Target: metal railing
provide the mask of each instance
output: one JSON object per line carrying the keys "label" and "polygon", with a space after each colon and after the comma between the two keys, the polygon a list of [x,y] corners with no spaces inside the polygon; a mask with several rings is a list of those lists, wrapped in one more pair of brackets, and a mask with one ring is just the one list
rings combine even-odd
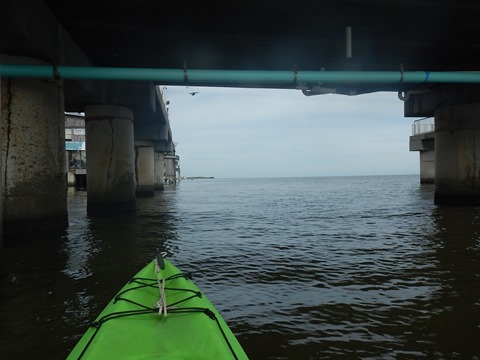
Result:
{"label": "metal railing", "polygon": [[426,117],[428,118],[424,118],[416,120],[414,122],[412,125],[412,135],[416,135],[424,133],[433,132],[434,132],[435,128],[434,119],[433,117]]}

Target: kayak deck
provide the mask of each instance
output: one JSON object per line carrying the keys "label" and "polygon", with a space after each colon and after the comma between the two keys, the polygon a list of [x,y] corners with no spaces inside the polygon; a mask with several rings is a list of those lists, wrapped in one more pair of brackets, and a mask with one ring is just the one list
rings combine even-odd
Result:
{"label": "kayak deck", "polygon": [[74,348],[67,359],[229,359],[249,359],[226,323],[212,304],[192,281],[167,260],[162,259],[163,265],[160,278],[157,260],[152,261],[124,286],[94,321]]}

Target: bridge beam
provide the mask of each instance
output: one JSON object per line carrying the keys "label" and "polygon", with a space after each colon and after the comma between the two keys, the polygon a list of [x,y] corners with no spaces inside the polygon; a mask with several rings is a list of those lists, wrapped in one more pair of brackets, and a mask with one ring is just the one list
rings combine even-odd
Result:
{"label": "bridge beam", "polygon": [[85,108],[86,145],[87,167],[87,212],[95,213],[130,212],[136,209],[135,191],[135,158],[134,147],[133,114],[129,108],[110,105],[90,105]]}
{"label": "bridge beam", "polygon": [[404,117],[429,117],[433,116],[435,111],[438,107],[452,105],[470,103],[480,103],[480,84],[450,84],[448,85],[439,85],[432,87],[427,87],[409,92],[407,91],[405,95],[406,97],[404,105]]}

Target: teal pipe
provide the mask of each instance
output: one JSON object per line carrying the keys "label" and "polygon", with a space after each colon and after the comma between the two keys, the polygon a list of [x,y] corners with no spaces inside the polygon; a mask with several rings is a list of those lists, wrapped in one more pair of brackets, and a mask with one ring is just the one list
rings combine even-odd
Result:
{"label": "teal pipe", "polygon": [[359,83],[408,84],[431,83],[480,83],[480,72],[472,71],[446,71],[442,72],[416,71],[358,71],[277,71],[249,70],[205,70],[193,69],[189,70],[173,69],[106,67],[62,66],[11,64],[1,64],[0,69],[0,76],[4,77],[81,79],[98,80],[129,80],[150,81],[162,84],[172,84],[180,85],[191,84],[208,86],[210,84],[255,84],[290,85],[300,83]]}

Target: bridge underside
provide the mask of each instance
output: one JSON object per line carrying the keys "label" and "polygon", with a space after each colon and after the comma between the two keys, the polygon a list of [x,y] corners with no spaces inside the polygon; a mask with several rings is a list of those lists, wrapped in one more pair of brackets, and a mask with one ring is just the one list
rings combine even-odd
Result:
{"label": "bridge underside", "polygon": [[[72,3],[58,0],[47,0],[34,3],[24,0],[4,0],[2,4],[0,34],[2,38],[1,52],[32,56],[52,64],[185,69],[282,70],[338,70],[389,71],[396,70],[415,71],[478,70],[480,55],[479,31],[480,4],[466,0],[387,0],[344,0],[279,2],[275,0],[265,0],[260,3],[250,0],[168,1],[148,0],[116,2],[105,0],[76,2]],[[368,92],[405,90],[419,87],[395,84],[321,83],[322,87],[346,94],[359,94]],[[78,89],[78,82],[68,81],[66,85],[66,105],[68,110],[79,105],[84,95],[86,101],[92,100]],[[277,87],[273,84],[246,83],[245,87]],[[64,49],[70,38],[78,45],[78,49]],[[224,82],[214,85],[230,86]],[[93,87],[82,84],[83,89]]]}
{"label": "bridge underside", "polygon": [[[213,0],[207,1],[186,0],[182,2],[150,0],[115,2],[106,0],[72,3],[55,0],[45,0],[48,5],[96,66],[126,66],[168,68],[182,68],[185,62],[189,68],[206,69],[246,69],[287,70],[295,66],[302,70],[344,70],[348,69],[367,70],[395,70],[403,63],[407,70],[467,70],[477,66],[480,53],[477,36],[480,31],[480,5],[466,0],[401,0],[380,1],[376,0],[337,0],[321,1],[301,0],[289,2],[266,0],[261,2],[240,0],[232,1]],[[351,59],[346,56],[346,27],[352,28],[352,44]]]}

